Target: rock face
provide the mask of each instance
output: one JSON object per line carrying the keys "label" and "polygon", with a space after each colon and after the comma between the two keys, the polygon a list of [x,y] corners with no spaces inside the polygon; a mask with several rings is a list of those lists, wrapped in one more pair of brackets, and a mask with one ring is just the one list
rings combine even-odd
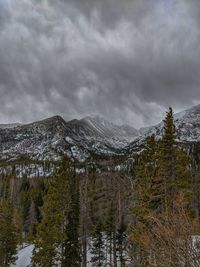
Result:
{"label": "rock face", "polygon": [[[137,151],[148,135],[155,134],[158,138],[162,135],[163,127],[163,123],[148,128],[137,130],[129,126],[118,126],[99,117],[89,117],[79,120],[74,120],[67,122],[60,116],[55,116],[50,118],[32,123],[23,125],[16,124],[6,125],[0,125],[0,160],[3,161],[24,159],[43,160],[57,160],[64,154],[73,159],[82,162],[94,156],[122,155],[131,151]],[[190,109],[175,115],[175,122],[178,132],[178,140],[188,142],[195,142],[200,141],[200,104]]]}
{"label": "rock face", "polygon": [[127,128],[122,126],[117,126],[104,120],[99,117],[91,118],[93,117],[88,117],[81,120],[73,120],[67,123],[61,116],[56,116],[44,120],[24,125],[11,125],[0,128],[0,160],[34,159],[35,160],[56,160],[60,158],[60,156],[64,154],[79,161],[83,161],[95,154],[98,155],[109,155],[120,154],[120,150],[128,144],[137,134],[137,130],[131,127]]}
{"label": "rock face", "polygon": [[15,127],[11,128],[0,129],[0,149],[1,153],[0,158],[2,160],[9,160],[22,159],[29,158],[39,160],[52,159],[56,160],[61,153],[66,149],[66,144],[64,140],[65,132],[65,122],[60,116],[56,116],[51,118],[41,121],[25,125]]}

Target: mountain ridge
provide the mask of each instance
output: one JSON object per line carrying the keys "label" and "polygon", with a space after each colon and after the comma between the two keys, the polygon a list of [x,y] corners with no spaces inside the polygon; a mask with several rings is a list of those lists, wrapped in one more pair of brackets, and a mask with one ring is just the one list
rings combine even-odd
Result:
{"label": "mountain ridge", "polygon": [[[140,146],[149,135],[155,134],[158,138],[162,135],[163,127],[163,122],[156,125],[138,130],[130,126],[124,125],[120,126],[106,120],[98,116],[93,118],[89,116],[79,120],[75,119],[66,122],[61,116],[57,115],[52,117],[26,124],[9,124],[10,127],[0,127],[0,160],[7,161],[23,158],[29,158],[35,160],[58,160],[60,156],[65,155],[74,160],[82,162],[97,156],[118,156],[123,155],[132,151],[139,151]],[[174,115],[174,120],[178,131],[177,140],[187,142],[200,142],[200,105],[198,105]]]}

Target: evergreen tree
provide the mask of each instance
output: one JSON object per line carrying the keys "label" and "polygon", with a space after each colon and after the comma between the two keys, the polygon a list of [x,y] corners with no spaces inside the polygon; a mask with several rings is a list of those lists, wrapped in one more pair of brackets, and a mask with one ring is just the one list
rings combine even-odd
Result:
{"label": "evergreen tree", "polygon": [[190,203],[191,201],[191,185],[192,181],[191,172],[189,166],[190,161],[184,150],[178,147],[176,140],[176,130],[174,125],[172,108],[170,108],[164,121],[164,127],[162,140],[156,141],[154,136],[148,138],[146,144],[145,149],[139,157],[135,173],[136,177],[135,184],[134,197],[135,201],[133,209],[136,218],[141,222],[145,222],[147,218],[152,211],[160,212],[162,210],[167,211],[168,207],[173,207],[173,203],[177,194],[181,192],[184,193]]}
{"label": "evergreen tree", "polygon": [[158,174],[162,181],[163,182],[164,190],[163,210],[167,212],[168,208],[173,208],[174,206],[176,196],[182,193],[187,201],[189,206],[191,207],[191,202],[192,178],[190,166],[190,159],[187,155],[185,151],[177,144],[176,137],[176,131],[173,118],[173,112],[171,107],[169,110],[164,121],[164,131],[160,146],[159,165],[159,170]]}
{"label": "evergreen tree", "polygon": [[31,188],[29,179],[25,176],[22,179],[20,190],[20,201],[22,213],[23,225],[23,230],[25,237],[26,238],[27,238],[29,230],[28,219],[29,215],[29,211],[31,204],[31,199],[30,188]]}
{"label": "evergreen tree", "polygon": [[135,172],[136,180],[135,178],[134,195],[134,203],[133,210],[134,216],[137,221],[145,222],[148,216],[152,209],[159,205],[160,201],[160,188],[162,181],[155,179],[158,167],[158,144],[156,140],[154,135],[147,138],[146,144],[144,149],[137,161],[137,164]]}
{"label": "evergreen tree", "polygon": [[139,255],[139,266],[148,266],[149,258],[148,253],[143,251],[143,244],[138,244],[138,240],[141,242],[140,236],[142,232],[148,231],[150,217],[155,214],[159,214],[163,212],[166,214],[166,219],[168,216],[168,211],[175,207],[176,199],[181,193],[186,201],[187,209],[188,207],[192,213],[191,206],[192,201],[191,198],[191,190],[192,180],[190,166],[190,161],[184,150],[179,147],[176,140],[176,131],[173,118],[173,110],[170,108],[164,121],[163,137],[158,141],[156,141],[154,136],[148,138],[145,149],[139,157],[135,173],[136,176],[134,192],[134,203],[133,210],[134,220],[131,237],[133,241],[134,249],[137,249]]}
{"label": "evergreen tree", "polygon": [[65,233],[66,233],[66,240],[64,244],[64,256],[63,267],[79,267],[81,262],[80,254],[79,225],[79,215],[80,211],[79,194],[79,182],[78,175],[77,177],[74,171],[74,177],[69,181],[70,195],[70,205],[68,215],[68,221]]}
{"label": "evergreen tree", "polygon": [[17,233],[17,229],[14,223],[13,216],[13,209],[11,205],[5,200],[1,200],[0,203],[0,266],[3,267],[10,267],[11,264],[15,263],[15,262],[17,258],[16,256],[17,252],[17,247],[19,238],[19,234]]}
{"label": "evergreen tree", "polygon": [[161,179],[163,183],[164,190],[163,209],[163,210],[167,211],[168,207],[173,205],[173,200],[175,195],[177,191],[176,184],[176,151],[177,153],[176,144],[176,131],[173,118],[173,113],[172,108],[169,108],[169,111],[167,112],[166,117],[164,121],[164,130],[160,145],[160,151],[159,168],[159,172],[158,174]]}
{"label": "evergreen tree", "polygon": [[66,233],[66,226],[68,222],[68,213],[70,200],[69,185],[70,175],[69,170],[69,166],[66,166],[65,160],[63,160],[60,165],[55,177],[51,180],[48,191],[44,199],[44,204],[41,210],[43,218],[41,222],[38,227],[37,237],[35,241],[35,250],[33,254],[32,262],[32,266],[49,267],[57,266],[61,264],[63,267],[64,257],[64,246],[66,242],[67,238]]}

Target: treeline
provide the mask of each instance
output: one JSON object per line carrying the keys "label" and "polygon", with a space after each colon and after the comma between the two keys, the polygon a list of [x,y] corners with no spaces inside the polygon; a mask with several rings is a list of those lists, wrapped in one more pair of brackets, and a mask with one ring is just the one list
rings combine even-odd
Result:
{"label": "treeline", "polygon": [[[15,249],[12,253],[14,262],[15,258],[17,245],[27,243],[35,244],[35,250],[33,254],[32,266],[68,266],[88,266],[89,262],[94,266],[105,266],[105,264],[115,265],[120,262],[124,267],[127,257],[127,226],[131,215],[129,209],[132,197],[132,181],[129,177],[117,172],[102,173],[98,173],[95,165],[90,165],[85,174],[77,174],[72,163],[65,158],[63,158],[59,166],[52,177],[44,178],[36,177],[31,179],[26,177],[19,179],[14,174],[1,177],[0,184],[1,200],[9,204],[13,211],[12,215],[17,213],[19,218],[18,227],[19,238],[14,245]],[[17,221],[13,216],[12,220],[15,226]],[[4,232],[0,224],[0,231]],[[1,266],[11,266],[2,264]],[[11,241],[8,238],[7,243]]]}
{"label": "treeline", "polygon": [[178,144],[176,138],[177,134],[174,124],[172,108],[166,114],[162,138],[157,139],[154,135],[148,138],[142,152],[134,157],[135,162],[127,172],[98,172],[95,164],[85,167],[85,173],[77,174],[75,165],[66,158],[62,159],[51,177],[17,178],[16,174],[5,175],[0,178],[0,266],[7,267],[16,261],[17,248],[24,243],[34,244],[34,248],[31,267],[42,267],[110,266],[158,267],[187,267],[200,266],[200,251],[198,247],[200,231],[199,223],[200,219],[200,169],[198,144],[193,144],[192,149],[183,144]]}

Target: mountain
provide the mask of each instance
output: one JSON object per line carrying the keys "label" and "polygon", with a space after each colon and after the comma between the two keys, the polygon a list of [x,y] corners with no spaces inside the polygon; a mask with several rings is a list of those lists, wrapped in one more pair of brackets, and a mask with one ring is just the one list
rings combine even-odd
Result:
{"label": "mountain", "polygon": [[[193,107],[184,111],[174,114],[174,121],[177,131],[177,141],[182,142],[188,143],[195,142],[200,142],[200,105],[197,105]],[[131,152],[129,151],[139,152],[141,149],[142,145],[147,137],[152,135],[153,133],[158,138],[162,137],[163,131],[163,126],[164,126],[163,122],[160,122],[160,123],[154,126],[149,127],[140,129],[139,132],[139,136],[125,148],[124,147],[124,151],[128,151],[129,154]]]}
{"label": "mountain", "polygon": [[32,123],[11,128],[0,129],[0,160],[12,160],[29,158],[39,160],[53,159],[55,160],[59,158],[59,154],[62,154],[65,149],[65,143],[63,139],[65,135],[65,122],[60,116],[56,116],[51,118],[37,122]]}
{"label": "mountain", "polygon": [[[44,120],[22,125],[16,124],[6,125],[0,126],[0,161],[6,161],[23,159],[44,160],[57,160],[64,154],[73,159],[81,162],[99,156],[105,156],[122,155],[141,151],[141,148],[147,136],[154,134],[159,138],[162,134],[163,128],[163,122],[159,123],[158,125],[138,130],[132,127],[126,125],[120,126],[114,124],[98,116],[92,117],[86,117],[79,120],[75,119],[67,122],[60,116],[55,116]],[[175,122],[178,132],[177,139],[182,142],[195,142],[200,141],[200,105],[174,115]]]}
{"label": "mountain", "polygon": [[[177,139],[180,141],[184,141],[188,142],[193,141],[193,142],[198,141],[200,141],[200,105],[198,105],[191,108],[181,112],[175,114],[174,116],[174,120],[177,131]],[[154,134],[158,137],[162,136],[163,130],[163,122],[162,122],[155,126],[154,126],[144,129],[139,130],[142,136],[146,137],[147,136]]]}
{"label": "mountain", "polygon": [[16,125],[12,127],[0,127],[0,160],[8,161],[9,160],[30,159],[37,160],[55,160],[59,159],[61,155],[65,154],[69,157],[79,161],[83,161],[95,155],[119,155],[122,148],[129,144],[137,135],[137,130],[131,127],[121,126],[117,126],[99,117],[89,117],[79,120],[74,120],[67,122],[60,116],[55,116],[44,120],[22,125]]}
{"label": "mountain", "polygon": [[136,137],[138,136],[138,131],[134,128],[130,126],[122,125],[123,126],[118,126],[98,116],[94,116],[96,117],[87,117],[80,120],[71,120],[73,121],[67,123],[69,127],[73,130],[75,134],[81,136],[84,138],[100,138],[109,139],[128,140],[132,140]]}

